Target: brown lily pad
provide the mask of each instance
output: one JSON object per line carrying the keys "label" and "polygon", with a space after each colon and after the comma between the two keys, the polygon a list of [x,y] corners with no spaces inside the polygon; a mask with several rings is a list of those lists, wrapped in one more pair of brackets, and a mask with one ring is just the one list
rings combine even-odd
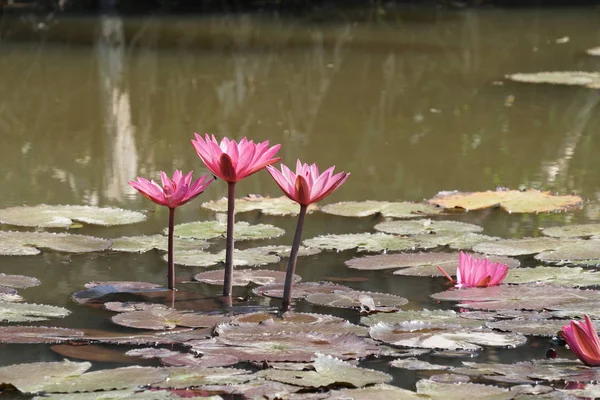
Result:
{"label": "brown lily pad", "polygon": [[499,206],[510,213],[529,213],[559,211],[581,206],[583,200],[580,196],[572,195],[558,196],[532,189],[522,191],[516,190],[502,190],[479,192],[440,192],[428,202],[448,209],[453,208],[459,208],[467,210],[467,211]]}
{"label": "brown lily pad", "polygon": [[0,343],[51,343],[59,343],[71,340],[75,340],[80,338],[85,334],[81,331],[72,329],[52,327],[30,326],[6,326],[4,327],[0,327]]}

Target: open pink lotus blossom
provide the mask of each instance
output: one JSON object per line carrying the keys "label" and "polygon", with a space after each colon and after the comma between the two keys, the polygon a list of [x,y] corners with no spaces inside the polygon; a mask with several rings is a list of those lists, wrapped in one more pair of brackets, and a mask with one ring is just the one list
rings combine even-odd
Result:
{"label": "open pink lotus blossom", "polygon": [[466,253],[460,252],[459,259],[459,266],[457,269],[456,280],[452,279],[448,273],[441,267],[437,267],[451,282],[455,283],[455,287],[485,287],[499,285],[505,278],[508,272],[508,266],[500,263],[495,263],[491,262],[487,259],[478,259]]}
{"label": "open pink lotus blossom", "polygon": [[234,140],[223,138],[219,144],[214,135],[210,137],[207,133],[203,139],[199,134],[195,133],[195,138],[192,143],[198,155],[202,160],[210,171],[219,178],[230,183],[235,183],[256,172],[280,160],[280,157],[272,157],[278,152],[280,145],[278,144],[269,148],[269,141],[255,143],[245,137],[238,143]]}
{"label": "open pink lotus blossom", "polygon": [[172,209],[176,208],[190,201],[202,193],[211,183],[214,180],[205,175],[192,182],[192,170],[185,177],[180,170],[176,170],[171,180],[164,172],[160,171],[162,187],[153,180],[149,181],[144,178],[138,177],[136,181],[130,181],[129,184],[149,199],[158,204],[166,206]]}
{"label": "open pink lotus blossom", "polygon": [[562,329],[562,336],[576,356],[585,364],[593,367],[600,366],[600,340],[594,327],[591,320],[588,315],[584,315],[584,321],[571,321],[569,325],[564,325]]}
{"label": "open pink lotus blossom", "polygon": [[287,197],[303,206],[307,206],[323,199],[344,183],[350,174],[343,172],[333,175],[335,165],[320,173],[317,165],[302,164],[300,160],[297,160],[296,173],[294,173],[285,165],[281,164],[281,171],[271,166],[266,167],[268,171]]}

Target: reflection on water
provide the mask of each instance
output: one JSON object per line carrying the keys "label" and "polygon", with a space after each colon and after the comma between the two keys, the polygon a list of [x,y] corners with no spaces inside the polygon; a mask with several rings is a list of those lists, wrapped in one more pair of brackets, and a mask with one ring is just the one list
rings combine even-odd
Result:
{"label": "reflection on water", "polygon": [[[536,235],[540,226],[600,218],[600,159],[596,155],[600,127],[599,92],[590,89],[516,84],[502,80],[507,73],[553,70],[598,70],[600,59],[585,55],[585,49],[600,45],[599,9],[524,10],[466,10],[459,12],[425,10],[392,18],[355,20],[351,17],[318,23],[272,16],[240,15],[190,18],[154,17],[129,19],[116,16],[57,19],[42,32],[34,31],[22,18],[3,19],[0,28],[0,131],[1,207],[20,204],[59,203],[110,205],[154,211],[144,225],[114,228],[85,228],[80,232],[106,237],[159,232],[166,223],[167,213],[133,192],[125,183],[139,175],[156,179],[159,170],[195,169],[195,177],[206,172],[189,142],[195,131],[281,143],[285,163],[292,164],[298,158],[352,172],[350,180],[329,200],[423,200],[442,190],[482,191],[500,186],[537,188],[565,193],[575,192],[592,201],[582,213],[510,216],[490,210],[456,218],[484,225],[486,234],[505,236]],[[42,279],[42,286],[22,291],[27,301],[67,305],[75,314],[58,325],[105,324],[107,314],[72,305],[68,297],[87,281],[113,279],[164,282],[164,264],[156,253],[133,256],[120,254],[80,256],[47,253],[41,258],[0,259],[0,269],[7,273],[26,273]],[[329,254],[299,265],[304,281],[329,277],[368,278],[349,283],[355,288],[405,295],[415,307],[430,306],[428,294],[444,289],[442,281],[349,271],[342,263],[351,255]],[[348,220],[315,213],[309,217],[304,238],[323,233],[357,232],[371,230],[375,220]],[[281,194],[267,173],[260,173],[240,183],[238,193]],[[274,224],[287,230],[288,234],[272,243],[290,243],[294,220],[249,214],[238,219]],[[198,200],[178,210],[177,223],[215,216],[199,209]],[[219,198],[226,194],[226,185],[216,181],[200,200]],[[13,350],[0,346],[0,363],[10,363]],[[546,351],[531,348],[519,351],[521,357]],[[177,272],[186,280],[196,271],[184,268]]]}

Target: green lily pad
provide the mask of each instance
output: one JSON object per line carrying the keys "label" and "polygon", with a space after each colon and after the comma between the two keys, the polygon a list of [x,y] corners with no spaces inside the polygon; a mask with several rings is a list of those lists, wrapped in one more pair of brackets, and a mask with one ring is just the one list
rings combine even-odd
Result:
{"label": "green lily pad", "polygon": [[[110,250],[122,252],[139,253],[143,253],[155,249],[162,251],[168,251],[168,240],[167,236],[157,234],[148,236],[144,235],[140,236],[122,237],[112,239],[112,245],[110,246]],[[173,239],[174,251],[187,251],[202,250],[208,247],[208,243],[202,240],[192,239],[188,238],[174,237]]]}
{"label": "green lily pad", "polygon": [[13,385],[17,390],[23,393],[36,393],[47,390],[45,389],[53,383],[62,381],[65,379],[79,376],[89,369],[93,365],[88,362],[72,362],[65,360],[61,362],[45,362],[21,364],[14,364],[0,368],[0,383]]}
{"label": "green lily pad", "polygon": [[11,275],[0,273],[0,286],[9,288],[13,288],[17,289],[26,288],[37,286],[41,283],[37,278],[20,275]]}
{"label": "green lily pad", "polygon": [[568,321],[560,320],[534,319],[515,319],[509,320],[491,322],[487,322],[486,325],[490,328],[502,331],[515,332],[524,335],[545,336],[549,337],[556,336],[557,334]]}
{"label": "green lily pad", "polygon": [[304,245],[310,248],[315,248],[340,251],[355,249],[359,251],[377,252],[388,251],[396,251],[422,249],[434,248],[444,244],[439,242],[434,235],[420,235],[412,237],[403,237],[381,233],[360,233],[357,234],[324,235],[305,240]]}
{"label": "green lily pad", "polygon": [[578,287],[583,287],[587,286],[600,285],[600,273],[594,272],[578,267],[537,267],[533,268],[525,268],[511,269],[503,283],[521,284],[531,282],[541,282],[550,283],[561,286]]}
{"label": "green lily pad", "polygon": [[[262,285],[273,284],[284,284],[287,272],[266,270],[254,270],[247,269],[243,270],[236,270],[233,277],[232,286],[246,286],[250,284]],[[222,285],[224,277],[224,270],[216,270],[200,273],[195,275],[194,280],[213,285]],[[300,276],[294,275],[293,280],[298,283],[301,279]]]}
{"label": "green lily pad", "polygon": [[178,326],[197,328],[202,327],[211,327],[217,324],[230,321],[230,317],[220,314],[202,314],[197,312],[158,308],[150,308],[145,310],[128,312],[115,315],[111,319],[113,323],[124,326],[141,329],[148,329],[157,330],[172,329]]}
{"label": "green lily pad", "polygon": [[475,233],[480,232],[484,229],[477,225],[454,221],[434,221],[427,219],[418,219],[420,220],[402,221],[393,221],[385,222],[375,225],[374,229],[386,233],[400,235],[436,234],[443,234],[447,232],[454,233],[464,233],[468,232]]}
{"label": "green lily pad", "polygon": [[372,338],[394,346],[424,348],[429,349],[460,350],[473,351],[481,350],[481,346],[510,347],[514,347],[522,345],[526,343],[527,339],[522,335],[511,333],[503,333],[480,331],[472,331],[457,329],[432,329],[427,326],[423,326],[423,329],[408,331],[401,328],[383,323],[379,323],[370,327],[370,335]]}
{"label": "green lily pad", "polygon": [[0,223],[18,226],[22,226],[48,228],[68,228],[76,221],[87,224],[107,226],[130,224],[144,221],[146,218],[144,214],[138,212],[116,208],[85,206],[61,205],[48,205],[42,204],[35,206],[22,206],[12,207],[0,210]]}
{"label": "green lily pad", "polygon": [[[225,261],[225,250],[218,253],[210,253],[202,251],[198,251],[176,252],[174,256],[174,262],[179,265],[203,267],[207,267],[216,265]],[[246,250],[242,250],[234,249],[233,258],[233,266],[257,266],[275,263],[281,260],[278,255],[263,251],[261,248],[251,248]],[[167,260],[167,255],[164,255],[162,259]]]}
{"label": "green lily pad", "polygon": [[63,318],[69,315],[70,311],[65,308],[61,307],[47,305],[24,303],[4,302],[0,301],[0,321],[9,322],[25,322],[42,321],[51,318]]}
{"label": "green lily pad", "polygon": [[591,290],[582,290],[544,284],[525,284],[513,286],[505,285],[483,288],[466,288],[458,290],[451,290],[431,295],[435,300],[446,300],[463,301],[458,307],[489,310],[504,310],[517,309],[539,310],[563,304],[594,300],[600,302],[600,292]]}
{"label": "green lily pad", "polygon": [[313,364],[315,371],[271,369],[259,372],[259,376],[264,378],[294,385],[313,388],[333,386],[333,385],[340,386],[362,387],[367,385],[384,383],[389,381],[393,378],[386,373],[358,367],[328,355],[317,354]]}
{"label": "green lily pad", "polygon": [[[292,215],[297,215],[300,209],[299,204],[284,196],[276,198],[265,197],[258,195],[250,195],[246,197],[235,199],[235,213],[253,211],[257,210],[264,214],[277,216]],[[227,198],[222,198],[216,201],[203,202],[202,207],[216,212],[223,213],[227,213],[228,203]],[[317,205],[313,204],[308,207],[308,213],[318,209]]]}
{"label": "green lily pad", "polygon": [[[468,232],[464,234],[456,234],[452,236],[451,240],[448,240],[446,245],[451,249],[456,250],[473,250],[474,246],[480,243],[500,240],[502,238],[485,235],[474,233]],[[447,232],[444,232],[444,236],[448,236]]]}
{"label": "green lily pad", "polygon": [[365,302],[365,298],[370,298],[376,308],[379,309],[385,308],[387,312],[408,303],[408,300],[402,297],[384,293],[365,292],[357,291],[337,291],[332,293],[314,293],[309,295],[304,299],[309,303],[331,307],[344,308],[362,308]]}
{"label": "green lily pad", "polygon": [[454,326],[475,328],[482,327],[485,322],[463,318],[459,314],[452,310],[425,310],[403,310],[392,313],[380,313],[367,316],[361,318],[361,323],[365,325],[372,326],[382,322],[390,325],[399,324],[405,322],[418,322],[440,326],[448,325],[449,327]]}
{"label": "green lily pad", "polygon": [[596,235],[600,235],[600,224],[574,224],[576,225],[559,226],[551,227],[542,229],[542,233],[547,236],[558,238],[583,238],[590,237]]}
{"label": "green lily pad", "polygon": [[467,211],[499,206],[510,213],[534,213],[541,212],[560,211],[576,207],[580,207],[583,201],[581,197],[573,195],[561,196],[556,196],[552,195],[548,192],[543,192],[536,190],[530,189],[525,191],[509,190],[502,190],[479,192],[465,193],[456,191],[452,192],[441,192],[427,202],[449,209],[454,208],[459,208],[467,210]]}
{"label": "green lily pad", "polygon": [[568,85],[581,86],[593,89],[600,88],[600,73],[596,72],[574,71],[553,71],[551,72],[523,73],[518,73],[506,75],[506,78],[516,82],[553,84],[562,85]]}
{"label": "green lily pad", "polygon": [[[219,221],[200,221],[175,225],[174,235],[178,237],[200,239],[204,240],[222,237],[226,237],[227,224]],[[263,224],[252,225],[244,221],[240,221],[234,224],[234,234],[235,240],[250,240],[274,238],[282,235],[286,232],[282,229],[271,225]],[[168,234],[166,228],[163,233]]]}
{"label": "green lily pad", "polygon": [[474,246],[473,250],[480,253],[508,256],[516,256],[536,254],[544,251],[557,249],[565,246],[569,247],[576,243],[576,240],[565,239],[561,239],[546,237],[535,237],[537,238],[506,239],[489,242],[480,243]]}
{"label": "green lily pad", "polygon": [[570,239],[562,239],[564,246],[553,249],[549,249],[536,255],[535,258],[540,261],[552,263],[571,263],[572,261],[585,262],[588,260],[600,259],[600,240],[574,240],[571,242],[566,242]]}
{"label": "green lily pad", "polygon": [[47,382],[43,387],[43,391],[53,393],[93,392],[100,390],[128,389],[133,388],[140,388],[155,383],[164,381],[169,375],[166,369],[150,367],[132,366],[105,370],[94,371],[74,376],[70,376],[58,381]]}
{"label": "green lily pad", "polygon": [[459,384],[449,383],[441,383],[430,380],[421,380],[416,383],[417,392],[419,395],[428,396],[432,399],[439,400],[461,400],[468,399],[497,400],[508,400],[514,398],[515,394],[511,392],[507,389],[494,386],[471,383],[463,383]]}
{"label": "green lily pad", "polygon": [[[293,285],[291,296],[294,299],[299,299],[304,298],[311,294],[322,293],[332,293],[342,291],[353,291],[350,287],[334,284],[327,282],[303,282]],[[266,285],[254,289],[253,292],[258,295],[276,298],[283,298],[284,285],[278,284],[274,284],[272,285]]]}
{"label": "green lily pad", "polygon": [[341,202],[327,205],[322,207],[321,211],[330,214],[349,217],[363,217],[380,214],[385,217],[396,218],[417,218],[426,215],[430,215],[439,214],[443,209],[424,203],[400,202],[368,201],[359,202],[351,201],[349,202]]}
{"label": "green lily pad", "polygon": [[3,244],[0,248],[0,254],[5,255],[32,255],[41,253],[37,248],[45,248],[57,251],[65,252],[78,253],[93,252],[106,250],[111,244],[110,240],[103,239],[90,236],[68,234],[64,233],[32,232],[2,231],[0,234],[0,240]]}

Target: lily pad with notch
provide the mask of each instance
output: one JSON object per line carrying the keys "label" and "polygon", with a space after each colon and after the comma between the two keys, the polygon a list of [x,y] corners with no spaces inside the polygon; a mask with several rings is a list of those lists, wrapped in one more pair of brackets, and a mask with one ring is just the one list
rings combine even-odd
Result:
{"label": "lily pad with notch", "polygon": [[[238,213],[258,210],[263,214],[276,216],[295,215],[299,213],[300,208],[297,203],[284,196],[276,198],[265,197],[258,195],[250,195],[245,197],[235,199],[235,212]],[[202,203],[202,207],[220,213],[226,213],[228,206],[228,198],[222,198],[218,200]],[[311,204],[308,208],[308,213],[318,210],[318,206]]]}
{"label": "lily pad with notch", "polygon": [[401,202],[369,201],[360,202],[356,201],[342,202],[325,205],[321,209],[324,213],[341,216],[350,217],[364,217],[379,214],[384,217],[393,218],[416,218],[428,215],[440,214],[444,209],[425,203]]}
{"label": "lily pad with notch", "polygon": [[[258,285],[279,284],[284,284],[286,277],[286,273],[281,271],[263,270],[237,269],[233,277],[232,284],[234,286],[246,286],[252,284]],[[194,280],[211,285],[223,285],[224,270],[215,270],[197,274],[194,276]],[[297,282],[301,281],[301,277],[295,274],[292,281]]]}
{"label": "lily pad with notch", "polygon": [[[200,239],[204,240],[218,238],[225,238],[227,227],[226,223],[218,221],[197,221],[175,225],[174,235],[178,237],[187,238]],[[252,225],[244,221],[240,221],[234,224],[234,234],[235,240],[246,240],[267,239],[277,237],[282,235],[286,232],[282,229],[269,224],[258,224]],[[163,233],[167,233],[166,228]]]}
{"label": "lily pad with notch", "polygon": [[502,190],[479,192],[461,192],[457,191],[449,192],[441,192],[427,202],[449,209],[456,208],[463,209],[467,211],[499,206],[510,213],[532,213],[556,211],[562,211],[582,206],[583,198],[575,195],[557,196],[553,195],[548,192],[543,192],[532,189],[522,191],[514,190]]}
{"label": "lily pad with notch", "polygon": [[0,234],[0,242],[2,242],[2,246],[0,246],[0,254],[5,255],[34,255],[40,253],[39,249],[42,248],[62,252],[77,253],[96,252],[105,250],[110,247],[111,241],[109,240],[90,236],[61,233],[37,232],[1,231]]}
{"label": "lily pad with notch", "polygon": [[75,221],[86,224],[105,226],[111,226],[137,223],[145,220],[146,216],[144,214],[134,211],[116,208],[87,206],[67,205],[51,205],[42,204],[34,206],[19,206],[2,209],[0,209],[0,223],[17,226],[35,227],[44,228],[69,228]]}
{"label": "lily pad with notch", "polygon": [[419,220],[400,221],[391,221],[385,222],[375,225],[374,229],[386,233],[397,235],[408,235],[431,234],[458,233],[463,234],[468,232],[473,233],[481,232],[483,228],[477,225],[454,221],[446,221],[444,220],[438,221],[427,219],[417,219]]}
{"label": "lily pad with notch", "polygon": [[[121,252],[138,253],[142,253],[153,250],[167,251],[168,244],[168,240],[167,236],[157,234],[153,235],[146,235],[114,238],[110,247],[110,250]],[[178,237],[173,238],[174,251],[179,251],[202,250],[209,247],[209,243],[202,240]]]}

